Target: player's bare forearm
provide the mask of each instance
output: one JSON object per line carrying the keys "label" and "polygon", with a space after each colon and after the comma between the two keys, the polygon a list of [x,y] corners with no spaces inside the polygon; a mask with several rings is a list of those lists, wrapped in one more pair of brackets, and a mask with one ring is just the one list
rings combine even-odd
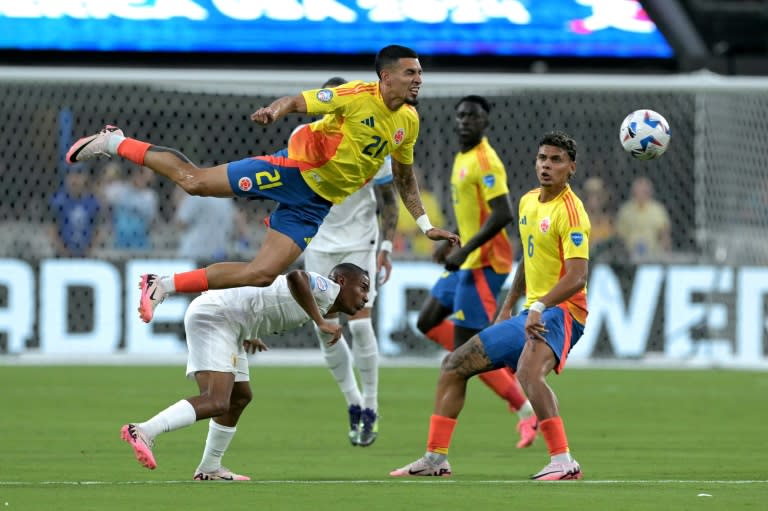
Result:
{"label": "player's bare forearm", "polygon": [[288,287],[294,299],[299,305],[317,325],[324,321],[320,311],[310,289],[309,282],[309,276],[304,270],[293,270],[286,275]]}
{"label": "player's bare forearm", "polygon": [[565,262],[565,272],[555,286],[545,295],[537,299],[548,307],[556,305],[563,302],[585,287],[587,283],[588,273],[588,259],[567,259]]}
{"label": "player's bare forearm", "polygon": [[513,220],[512,207],[507,194],[504,195],[491,199],[488,203],[491,209],[491,214],[483,224],[476,234],[466,243],[464,248],[470,252],[488,242]]}
{"label": "player's bare forearm", "polygon": [[462,248],[447,255],[445,259],[445,266],[448,271],[455,271],[460,267],[471,253],[489,241],[501,231],[507,225],[512,221],[513,217],[509,197],[505,194],[491,199],[488,203],[491,209],[491,213],[476,234],[466,242]]}
{"label": "player's bare forearm", "polygon": [[381,217],[382,239],[387,240],[393,240],[395,236],[399,213],[399,209],[394,185],[390,184],[385,184],[377,187],[379,198],[379,206]]}
{"label": "player's bare forearm", "polygon": [[518,265],[509,291],[501,307],[496,322],[505,320],[512,316],[513,308],[515,304],[525,292],[525,274],[524,261],[521,259]]}
{"label": "player's bare forearm", "polygon": [[396,162],[393,158],[393,175],[395,184],[401,199],[406,208],[415,220],[426,213],[422,203],[417,181],[411,165],[407,165]]}
{"label": "player's bare forearm", "polygon": [[260,124],[265,125],[273,123],[278,119],[292,113],[306,113],[307,109],[306,102],[302,94],[294,96],[284,96],[272,102],[269,106],[260,108],[255,112],[251,114],[251,120]]}
{"label": "player's bare forearm", "polygon": [[[421,216],[425,215],[425,211],[421,199],[418,186],[412,165],[400,163],[396,159],[392,158],[392,165],[394,181],[402,201],[407,209],[414,219],[418,220]],[[445,230],[438,227],[432,227],[425,231],[425,235],[433,241],[447,240],[453,245],[460,245],[459,237],[454,233]]]}

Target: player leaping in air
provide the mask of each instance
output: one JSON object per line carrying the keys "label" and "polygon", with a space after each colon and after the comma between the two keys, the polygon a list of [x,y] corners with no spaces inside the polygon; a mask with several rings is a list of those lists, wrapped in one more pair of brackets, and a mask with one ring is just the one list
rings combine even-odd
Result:
{"label": "player leaping in air", "polygon": [[68,151],[66,158],[70,164],[104,155],[119,155],[170,179],[192,195],[224,197],[239,196],[271,199],[280,203],[269,219],[269,229],[256,256],[249,262],[227,262],[169,276],[143,275],[140,282],[141,292],[139,311],[142,321],[151,322],[156,307],[172,292],[193,293],[207,290],[246,286],[267,287],[295,261],[309,243],[333,204],[338,204],[372,178],[378,171],[387,155],[391,155],[394,181],[403,202],[429,239],[460,243],[457,235],[431,225],[423,207],[413,169],[413,150],[419,133],[419,119],[415,107],[422,82],[422,69],[415,51],[402,46],[390,45],[379,51],[374,62],[379,82],[354,81],[338,87],[304,91],[298,95],[282,97],[251,114],[251,120],[266,126],[290,113],[333,114],[303,127],[291,137],[287,148],[270,156],[253,157],[208,168],[199,168],[177,150],[125,137],[119,128],[108,126],[97,134],[80,139]]}

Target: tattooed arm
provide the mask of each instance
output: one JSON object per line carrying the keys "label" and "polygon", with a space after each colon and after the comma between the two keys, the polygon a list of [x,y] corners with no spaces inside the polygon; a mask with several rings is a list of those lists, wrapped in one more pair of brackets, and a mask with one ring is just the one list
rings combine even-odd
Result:
{"label": "tattooed arm", "polygon": [[[426,219],[426,214],[422,202],[412,164],[403,164],[392,158],[392,166],[394,181],[400,196],[406,208],[417,222],[420,217]],[[431,239],[435,241],[442,240],[447,240],[456,245],[459,245],[459,237],[455,234],[437,227],[432,226],[424,232]]]}
{"label": "tattooed arm", "polygon": [[[399,209],[394,185],[392,183],[380,184],[375,188],[377,197],[378,208],[381,218],[381,237],[382,243],[380,246],[377,257],[376,273],[378,277],[378,284],[382,285],[388,281],[392,272],[391,254],[392,248],[391,243],[395,236],[399,213]],[[388,242],[388,246],[384,244],[384,240]]]}

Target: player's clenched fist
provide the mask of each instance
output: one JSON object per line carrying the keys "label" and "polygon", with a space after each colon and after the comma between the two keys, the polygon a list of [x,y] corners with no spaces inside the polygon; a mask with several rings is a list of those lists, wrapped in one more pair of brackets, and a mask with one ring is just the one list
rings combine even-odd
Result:
{"label": "player's clenched fist", "polygon": [[276,115],[274,110],[270,107],[262,107],[255,112],[251,114],[251,120],[258,123],[263,125],[267,125],[271,123],[276,119]]}

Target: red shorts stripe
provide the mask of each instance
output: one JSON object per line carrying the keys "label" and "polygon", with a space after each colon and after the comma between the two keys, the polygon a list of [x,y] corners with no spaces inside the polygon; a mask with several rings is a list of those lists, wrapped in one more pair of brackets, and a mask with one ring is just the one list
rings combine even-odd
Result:
{"label": "red shorts stripe", "polygon": [[473,278],[476,285],[476,288],[484,309],[487,315],[489,322],[492,321],[496,312],[497,305],[495,296],[492,292],[489,284],[486,278],[483,268],[482,268],[472,270]]}
{"label": "red shorts stripe", "polygon": [[564,318],[563,324],[564,326],[564,337],[562,354],[561,355],[558,366],[555,368],[555,372],[558,374],[562,371],[565,366],[566,360],[571,347],[572,337],[572,323],[573,319],[568,309],[567,304],[562,303],[557,307],[562,310]]}

